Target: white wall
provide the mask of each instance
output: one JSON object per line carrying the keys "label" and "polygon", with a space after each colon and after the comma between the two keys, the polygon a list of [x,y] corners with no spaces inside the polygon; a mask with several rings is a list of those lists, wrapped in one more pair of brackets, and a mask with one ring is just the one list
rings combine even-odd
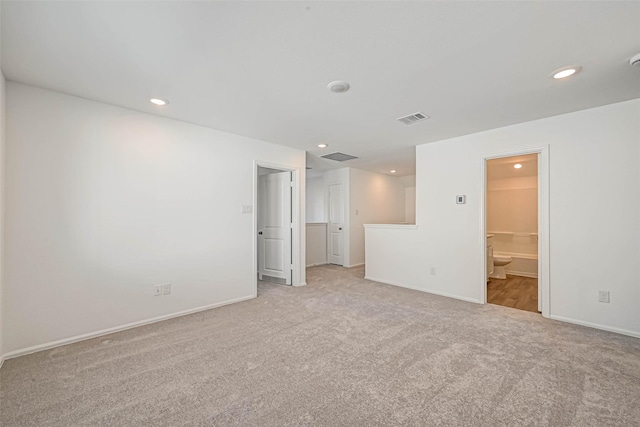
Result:
{"label": "white wall", "polygon": [[306,223],[326,222],[326,208],[324,179],[322,173],[321,175],[311,176],[307,176],[306,181]]}
{"label": "white wall", "polygon": [[[253,204],[254,160],[301,169],[301,184],[305,179],[305,153],[298,150],[10,82],[7,86],[6,208],[4,308],[3,313],[5,353],[15,355],[30,348],[206,306],[253,297],[255,276],[253,215],[241,215],[241,204]],[[172,295],[153,297],[153,285],[172,282]],[[304,219],[304,192],[302,188],[300,211]],[[304,237],[300,256],[304,262]]]}
{"label": "white wall", "polygon": [[[484,261],[481,254],[481,231],[482,157],[544,146],[549,146],[550,182],[549,218],[550,224],[550,316],[554,318],[640,336],[640,285],[640,168],[640,99],[483,132],[417,147],[417,230],[367,230],[367,277],[473,301],[482,300],[482,279]],[[599,289],[611,291],[611,304],[598,303]],[[467,194],[467,204],[456,205],[456,194]]]}
{"label": "white wall", "polygon": [[416,187],[415,186],[411,187],[405,187],[405,222],[408,224],[415,224],[416,218]]}
{"label": "white wall", "polygon": [[[533,275],[537,270],[536,262],[538,251],[538,199],[537,176],[496,179],[487,178],[486,209],[487,233],[494,234],[493,243],[493,252],[515,255],[526,254],[536,258],[527,263],[531,266],[526,272]],[[514,263],[508,265],[508,270],[512,273],[516,271],[524,271],[516,266]],[[491,168],[494,161],[487,161],[487,170]],[[534,167],[537,169],[537,162]]]}
{"label": "white wall", "polygon": [[306,265],[307,267],[327,264],[327,223],[306,223]]}
{"label": "white wall", "polygon": [[523,180],[505,179],[487,181],[487,232],[501,231],[521,233],[536,233],[538,224],[537,214],[538,210],[537,202],[538,200],[537,177],[531,177],[526,184]]}
{"label": "white wall", "polygon": [[365,237],[364,224],[388,223],[405,222],[405,187],[402,181],[397,177],[371,172],[353,168],[349,168],[349,182],[350,186],[349,194],[350,250],[350,266],[360,265],[365,262]]}
{"label": "white wall", "polygon": [[405,217],[404,221],[408,224],[415,224],[416,218],[416,175],[405,176],[399,177],[399,180],[404,184],[405,188]]}

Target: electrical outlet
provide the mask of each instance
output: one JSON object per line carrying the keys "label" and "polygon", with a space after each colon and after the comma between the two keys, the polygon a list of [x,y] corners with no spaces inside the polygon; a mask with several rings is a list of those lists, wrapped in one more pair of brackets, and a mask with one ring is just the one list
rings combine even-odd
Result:
{"label": "electrical outlet", "polygon": [[156,285],[154,288],[154,296],[158,296],[162,295],[162,286],[160,285]]}
{"label": "electrical outlet", "polygon": [[609,291],[599,290],[598,295],[598,300],[599,302],[608,303],[610,302],[610,295]]}
{"label": "electrical outlet", "polygon": [[436,269],[435,267],[431,267],[430,270],[430,274],[434,276],[436,275]]}
{"label": "electrical outlet", "polygon": [[162,294],[165,295],[171,294],[171,284],[170,283],[162,285]]}

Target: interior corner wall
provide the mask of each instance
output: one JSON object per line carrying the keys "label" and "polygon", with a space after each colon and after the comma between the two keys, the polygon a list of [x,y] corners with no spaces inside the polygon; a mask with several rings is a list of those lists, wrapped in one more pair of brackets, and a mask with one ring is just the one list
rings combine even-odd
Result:
{"label": "interior corner wall", "polygon": [[[305,178],[305,153],[299,150],[24,85],[7,82],[5,261],[3,304],[3,334],[5,355],[16,355],[95,334],[200,309],[255,297],[255,281],[253,215],[241,215],[241,204],[253,204],[254,162],[261,161],[301,169],[301,184]],[[153,296],[154,285],[172,283],[171,295]],[[304,212],[304,186],[301,187],[300,212]]]}
{"label": "interior corner wall", "polygon": [[405,217],[404,222],[408,224],[415,224],[416,218],[416,175],[409,175],[405,176],[399,177],[399,180],[404,184],[405,188]]}
{"label": "interior corner wall", "polygon": [[307,176],[306,183],[306,223],[317,223],[326,222],[325,195],[324,179],[322,175],[317,176]]}
{"label": "interior corner wall", "polygon": [[[371,233],[373,248],[370,255],[367,241],[367,276],[435,293],[439,293],[473,301],[481,301],[483,269],[481,225],[482,164],[484,156],[495,156],[547,146],[549,151],[550,316],[556,319],[614,331],[640,337],[640,285],[640,229],[638,221],[640,214],[640,99],[628,101],[417,146],[417,229],[413,232],[386,230]],[[610,291],[610,303],[598,303],[598,290]],[[467,195],[467,204],[456,204],[455,197],[460,194]]]}
{"label": "interior corner wall", "polygon": [[411,187],[405,187],[405,222],[408,224],[415,224],[416,220],[416,187],[415,186]]}
{"label": "interior corner wall", "polygon": [[350,229],[349,233],[350,239],[350,266],[365,264],[365,235],[364,224],[389,224],[405,222],[405,186],[400,178],[354,168],[349,168],[349,219]]}

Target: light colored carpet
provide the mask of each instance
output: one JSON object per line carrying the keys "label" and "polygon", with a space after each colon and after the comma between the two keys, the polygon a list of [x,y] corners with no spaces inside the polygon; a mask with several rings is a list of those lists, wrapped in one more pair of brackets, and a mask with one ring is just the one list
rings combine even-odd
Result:
{"label": "light colored carpet", "polygon": [[470,425],[640,426],[640,339],[543,319],[541,315],[492,305],[477,305],[363,280],[363,268],[347,270],[333,265],[308,269],[308,287],[297,288],[262,283],[256,299],[6,361],[0,372],[0,422],[3,426],[150,425],[159,426],[204,425],[291,426]]}

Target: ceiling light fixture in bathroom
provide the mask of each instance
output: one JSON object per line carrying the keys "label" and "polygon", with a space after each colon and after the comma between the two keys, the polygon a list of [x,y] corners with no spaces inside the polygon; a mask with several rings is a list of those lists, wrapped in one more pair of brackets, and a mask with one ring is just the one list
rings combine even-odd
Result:
{"label": "ceiling light fixture in bathroom", "polygon": [[522,165],[518,163],[519,164],[515,164],[514,167],[515,169],[519,169],[522,168]]}
{"label": "ceiling light fixture in bathroom", "polygon": [[569,66],[566,66],[558,69],[554,71],[549,76],[555,79],[562,79],[570,76],[576,74],[581,71],[582,67],[579,65],[573,65]]}
{"label": "ceiling light fixture in bathroom", "polygon": [[328,147],[328,144],[318,144],[317,146],[320,148],[324,148]]}
{"label": "ceiling light fixture in bathroom", "polygon": [[394,174],[398,171],[394,169],[395,170],[390,170],[390,173]]}
{"label": "ceiling light fixture in bathroom", "polygon": [[151,98],[150,101],[152,103],[159,106],[163,106],[168,104],[169,103],[167,100],[159,98]]}

